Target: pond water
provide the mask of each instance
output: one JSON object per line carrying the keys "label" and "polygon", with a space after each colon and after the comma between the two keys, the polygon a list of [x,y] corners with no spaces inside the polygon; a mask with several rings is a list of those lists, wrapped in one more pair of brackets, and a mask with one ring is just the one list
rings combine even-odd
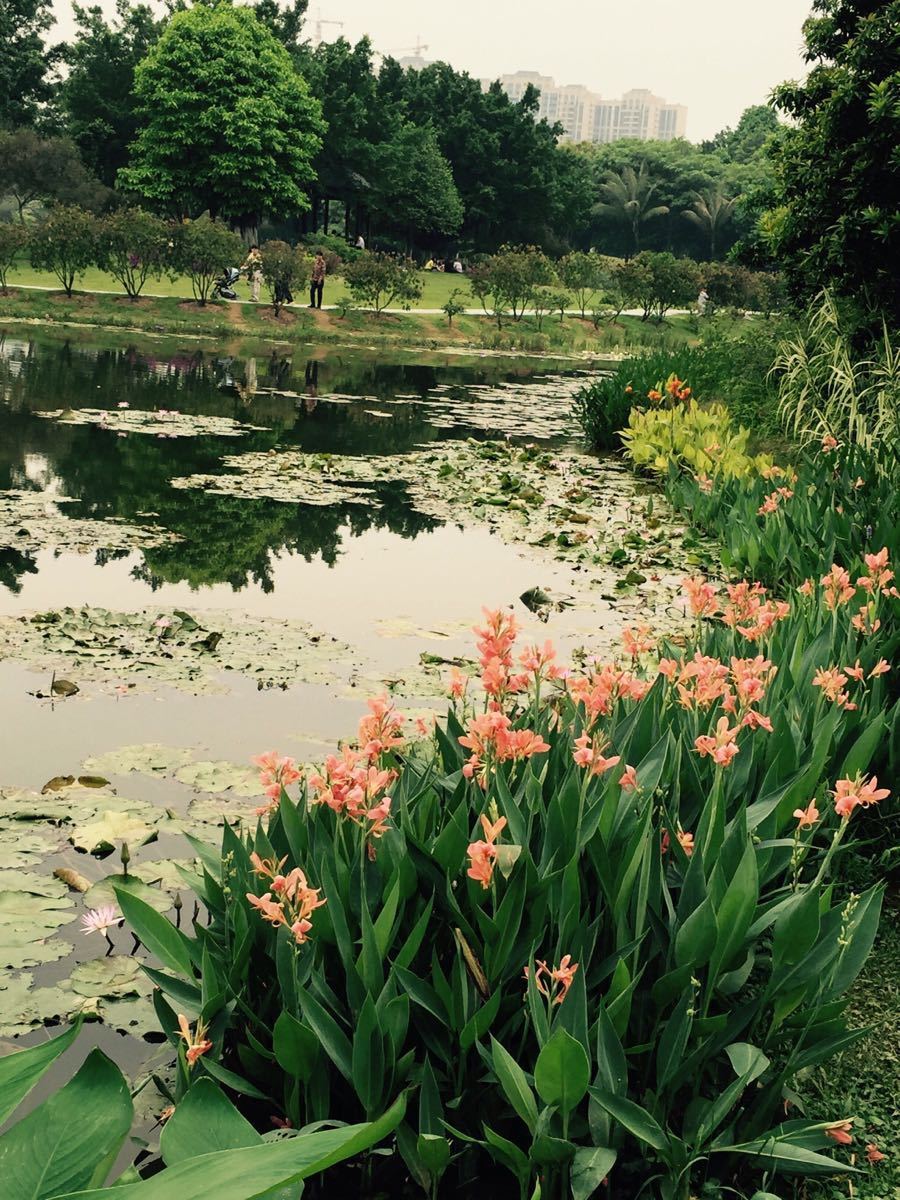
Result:
{"label": "pond water", "polygon": [[[572,396],[597,369],[576,363],[320,349],[224,353],[164,342],[104,345],[30,331],[0,333],[0,967],[0,1038],[33,1039],[77,1010],[104,1019],[91,1032],[135,1076],[148,1060],[155,1023],[144,983],[96,966],[108,947],[77,928],[85,907],[112,898],[96,890],[83,897],[50,875],[57,868],[75,870],[86,887],[120,871],[117,849],[127,839],[135,872],[169,905],[182,885],[172,860],[186,857],[185,829],[215,842],[220,818],[251,815],[259,798],[245,765],[250,755],[271,748],[314,762],[354,729],[366,698],[390,687],[414,710],[439,709],[449,663],[471,654],[471,627],[483,606],[515,605],[529,635],[555,638],[565,650],[615,638],[625,622],[668,610],[680,575],[676,531],[661,521],[659,502],[616,464],[601,465],[582,454],[572,413]],[[120,930],[113,939],[120,954],[132,951],[131,936]],[[79,688],[71,697],[53,694],[61,678]],[[100,789],[76,782],[85,773],[108,780]]]}

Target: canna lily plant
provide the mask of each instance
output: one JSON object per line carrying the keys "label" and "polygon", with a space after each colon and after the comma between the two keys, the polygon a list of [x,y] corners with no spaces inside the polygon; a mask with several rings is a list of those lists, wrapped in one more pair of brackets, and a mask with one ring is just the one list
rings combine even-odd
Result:
{"label": "canna lily plant", "polygon": [[[648,630],[628,631],[623,659],[562,670],[550,645],[520,648],[513,614],[491,611],[477,630],[478,680],[453,677],[450,709],[431,737],[414,740],[387,697],[372,702],[355,739],[304,779],[292,762],[269,754],[259,762],[268,799],[255,829],[225,828],[220,849],[195,842],[198,869],[185,875],[208,913],[187,935],[132,894],[119,893],[120,909],[160,966],[147,966],[162,1027],[180,1051],[179,1102],[186,1104],[202,1080],[228,1086],[250,1106],[296,1128],[324,1120],[372,1121],[406,1090],[416,1090],[390,1156],[369,1154],[360,1167],[364,1188],[398,1194],[410,1178],[431,1198],[489,1184],[500,1196],[587,1199],[607,1180],[605,1195],[685,1200],[707,1172],[771,1192],[779,1176],[829,1174],[854,1169],[829,1153],[851,1113],[790,1116],[794,1079],[862,1036],[843,1024],[844,999],[876,936],[883,888],[850,895],[836,888],[833,873],[863,810],[875,811],[887,792],[869,772],[885,736],[885,673],[875,660],[876,646],[852,621],[860,593],[877,606],[893,603],[886,580],[832,605],[836,585],[824,583],[786,602],[757,584],[716,585],[692,578],[685,587],[697,630],[688,645],[657,645]],[[817,672],[845,663],[848,698],[840,705],[813,681]]]}

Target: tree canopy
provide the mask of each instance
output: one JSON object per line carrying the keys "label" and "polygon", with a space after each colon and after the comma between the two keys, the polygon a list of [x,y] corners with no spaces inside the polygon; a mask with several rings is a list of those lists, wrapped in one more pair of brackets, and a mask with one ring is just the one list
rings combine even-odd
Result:
{"label": "tree canopy", "polygon": [[775,251],[784,266],[794,295],[805,299],[827,285],[861,301],[870,311],[886,316],[895,327],[900,317],[900,289],[896,286],[900,264],[900,218],[897,201],[897,181],[900,170],[900,0],[814,0],[814,15],[805,24],[806,58],[813,66],[805,83],[786,83],[776,90],[775,101],[795,122],[775,144],[777,219],[770,225]]}
{"label": "tree canopy", "polygon": [[306,81],[295,71],[290,54],[250,9],[222,3],[177,12],[135,72],[135,94],[142,125],[132,146],[130,164],[118,173],[119,186],[142,197],[148,204],[176,215],[197,215],[205,211],[248,225],[255,224],[261,213],[300,213],[310,205],[306,189],[314,180],[312,164],[324,131],[320,105],[310,94]]}
{"label": "tree canopy", "polygon": [[51,0],[0,0],[0,128],[35,123],[42,107],[51,99],[53,92],[52,70],[57,60],[57,52],[45,47],[45,35],[54,23]]}

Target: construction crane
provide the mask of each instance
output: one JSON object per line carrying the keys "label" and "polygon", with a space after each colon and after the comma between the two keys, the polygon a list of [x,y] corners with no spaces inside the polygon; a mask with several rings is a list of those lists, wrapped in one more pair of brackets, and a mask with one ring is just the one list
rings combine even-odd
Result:
{"label": "construction crane", "polygon": [[417,36],[417,42],[415,46],[392,49],[384,53],[394,55],[411,53],[418,57],[424,52],[429,49],[429,45],[422,43],[420,36]]}
{"label": "construction crane", "polygon": [[343,32],[345,22],[338,20],[323,19],[321,16],[321,10],[319,10],[315,23],[315,39],[316,45],[320,44],[323,40],[322,33],[323,26],[331,25],[338,26]]}

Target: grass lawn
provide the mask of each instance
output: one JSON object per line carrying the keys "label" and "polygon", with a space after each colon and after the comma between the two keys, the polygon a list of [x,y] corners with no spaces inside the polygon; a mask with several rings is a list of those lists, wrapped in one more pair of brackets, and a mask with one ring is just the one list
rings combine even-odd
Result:
{"label": "grass lawn", "polygon": [[[12,290],[0,299],[0,320],[101,327],[115,330],[204,337],[217,340],[256,339],[271,343],[314,342],[439,349],[443,347],[552,356],[562,354],[629,354],[645,348],[674,348],[698,337],[697,318],[676,314],[660,326],[629,316],[595,330],[593,324],[570,314],[561,323],[557,316],[545,317],[540,328],[535,317],[525,316],[519,321],[504,319],[499,329],[495,320],[481,315],[460,315],[450,325],[443,314],[418,311],[377,315],[366,310],[312,312],[302,303],[276,316],[269,304],[215,302],[201,307],[186,295],[144,296],[134,303],[122,295],[95,291],[77,291],[70,298],[60,291],[30,290],[27,286],[16,288],[11,277]],[[434,276],[427,279],[433,298],[436,287],[449,277]],[[107,281],[98,271],[84,280],[97,286]]]}
{"label": "grass lawn", "polygon": [[[416,309],[440,309],[455,288],[464,289],[460,301],[470,307],[477,307],[477,301],[471,296],[465,278],[444,273],[421,272],[424,290]],[[59,289],[59,281],[52,272],[37,271],[28,264],[22,263],[10,270],[8,280],[11,287],[42,287]],[[185,298],[192,298],[190,283],[186,277],[164,278],[148,280],[144,290],[146,295]],[[108,291],[121,294],[121,286],[113,277],[96,268],[90,268],[75,282],[79,290],[91,292]],[[343,279],[336,277],[326,281],[324,304],[335,304],[348,295]],[[243,278],[236,288],[240,299],[249,299],[250,288]],[[264,288],[261,295],[268,301],[268,296]],[[297,302],[301,302],[301,293],[297,292]]]}
{"label": "grass lawn", "polygon": [[[810,1109],[824,1119],[854,1118],[853,1145],[842,1150],[842,1158],[851,1152],[862,1173],[857,1177],[807,1182],[802,1194],[809,1200],[896,1200],[900,1195],[900,925],[897,908],[888,903],[883,914],[876,943],[863,972],[849,994],[848,1028],[869,1028],[869,1035],[801,1082],[800,1090]],[[887,1158],[874,1167],[866,1163],[866,1144],[872,1142]]]}

